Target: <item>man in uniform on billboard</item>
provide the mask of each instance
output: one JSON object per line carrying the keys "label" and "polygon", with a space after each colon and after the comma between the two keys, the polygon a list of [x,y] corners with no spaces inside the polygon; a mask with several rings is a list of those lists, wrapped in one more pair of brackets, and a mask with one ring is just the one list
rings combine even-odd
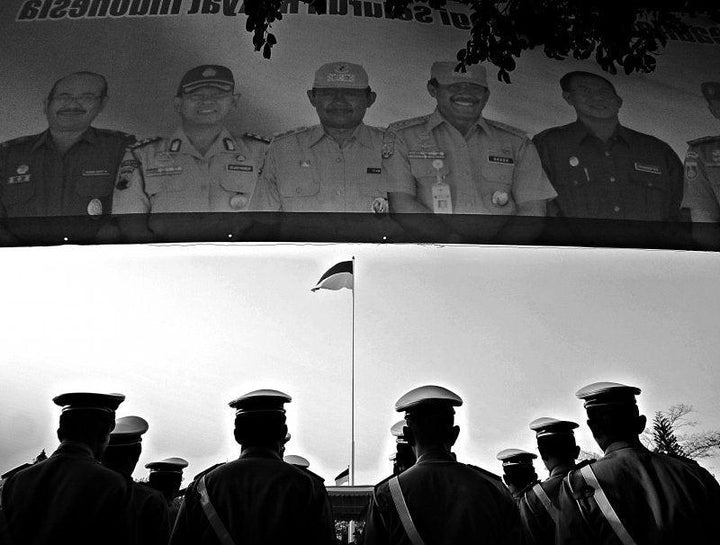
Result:
{"label": "man in uniform on billboard", "polygon": [[125,154],[118,174],[113,205],[113,214],[189,212],[224,212],[245,211],[254,190],[266,147],[267,142],[255,135],[232,136],[225,126],[225,122],[237,110],[239,97],[235,92],[235,81],[230,69],[217,65],[201,65],[187,72],[180,82],[174,102],[175,111],[180,115],[181,125],[171,138],[153,138],[142,141],[129,148]]}
{"label": "man in uniform on billboard", "polygon": [[652,136],[629,129],[620,123],[618,115],[623,102],[612,83],[605,78],[589,72],[573,71],[564,75],[560,81],[563,99],[576,110],[577,120],[571,124],[550,128],[536,135],[534,139],[545,170],[559,196],[550,206],[550,214],[565,217],[628,220],[679,221],[682,192],[682,163],[668,144]]}
{"label": "man in uniform on billboard", "polygon": [[[685,162],[684,191],[683,208],[689,208],[692,221],[720,223],[720,134],[697,139],[689,142],[689,148],[686,155]],[[720,120],[720,82],[704,82],[701,86],[702,93],[707,101],[710,111],[715,118]]]}
{"label": "man in uniform on billboard", "polygon": [[489,97],[486,69],[480,65],[468,66],[465,72],[456,71],[457,62],[437,62],[432,65],[427,90],[437,102],[437,108],[432,114],[391,124],[386,132],[382,153],[382,165],[391,211],[445,214],[481,214],[545,216],[546,200],[554,198],[556,194],[543,171],[536,151],[525,132],[481,116]]}
{"label": "man in uniform on billboard", "polygon": [[110,213],[114,182],[120,161],[126,147],[134,141],[133,137],[122,132],[96,128],[91,125],[108,103],[108,86],[104,76],[91,72],[77,72],[65,76],[56,81],[44,102],[44,110],[48,123],[48,129],[37,135],[25,136],[0,144],[0,208],[4,208],[8,217],[98,216]]}
{"label": "man in uniform on billboard", "polygon": [[361,65],[344,62],[333,62],[321,66],[316,72],[312,89],[306,93],[318,116],[321,124],[306,128],[300,128],[275,137],[269,148],[262,174],[251,208],[255,210],[279,210],[291,212],[387,212],[386,194],[381,189],[381,163],[382,130],[362,123],[366,112],[375,101],[376,95],[370,88],[367,73]]}

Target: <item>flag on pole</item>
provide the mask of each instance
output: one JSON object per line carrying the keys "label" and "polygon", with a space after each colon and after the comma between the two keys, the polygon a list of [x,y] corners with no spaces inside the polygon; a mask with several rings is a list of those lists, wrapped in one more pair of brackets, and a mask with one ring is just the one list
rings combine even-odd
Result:
{"label": "flag on pole", "polygon": [[353,289],[353,261],[345,261],[337,264],[332,267],[326,272],[322,276],[315,287],[310,290],[314,292],[320,289],[337,290],[344,288]]}
{"label": "flag on pole", "polygon": [[335,477],[335,482],[336,486],[341,486],[349,482],[349,466]]}

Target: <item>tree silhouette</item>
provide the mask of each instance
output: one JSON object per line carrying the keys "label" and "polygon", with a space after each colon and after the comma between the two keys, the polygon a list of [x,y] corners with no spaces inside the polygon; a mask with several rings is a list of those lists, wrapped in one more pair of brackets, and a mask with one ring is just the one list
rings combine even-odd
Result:
{"label": "tree silhouette", "polygon": [[677,439],[672,425],[667,417],[661,412],[657,412],[653,420],[653,433],[652,431],[654,446],[653,451],[660,453],[678,457],[685,457],[685,453]]}

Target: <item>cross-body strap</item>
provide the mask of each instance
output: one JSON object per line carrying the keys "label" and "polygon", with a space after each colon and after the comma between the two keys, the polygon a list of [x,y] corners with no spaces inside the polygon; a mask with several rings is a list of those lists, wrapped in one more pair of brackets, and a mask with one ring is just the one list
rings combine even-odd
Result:
{"label": "cross-body strap", "polygon": [[590,465],[586,465],[579,470],[581,474],[589,486],[594,489],[594,498],[602,514],[609,524],[623,545],[636,545],[636,543],[625,528],[611,504],[600,484]]}
{"label": "cross-body strap", "polygon": [[546,492],[542,487],[540,483],[536,483],[532,488],[532,489],[555,524],[557,524],[558,518],[558,512],[557,508],[553,505],[549,497]]}
{"label": "cross-body strap", "polygon": [[205,475],[203,475],[198,482],[197,489],[200,496],[200,502],[204,512],[210,524],[219,540],[222,545],[236,545],[219,516],[212,503],[209,497],[205,482]]}
{"label": "cross-body strap", "polygon": [[425,545],[415,526],[404,498],[397,475],[389,480],[388,484],[393,501],[404,529],[408,537],[413,544],[414,545]]}

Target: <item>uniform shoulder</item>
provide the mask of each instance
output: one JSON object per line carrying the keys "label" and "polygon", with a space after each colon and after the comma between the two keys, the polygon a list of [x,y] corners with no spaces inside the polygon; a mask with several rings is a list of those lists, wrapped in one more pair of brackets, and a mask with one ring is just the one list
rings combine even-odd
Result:
{"label": "uniform shoulder", "polygon": [[506,132],[514,136],[524,139],[529,138],[528,134],[526,131],[498,121],[489,119],[486,119],[487,124],[501,131]]}
{"label": "uniform shoulder", "polygon": [[502,483],[502,477],[480,467],[469,464],[464,464],[468,467],[484,476],[500,483]]}
{"label": "uniform shoulder", "polygon": [[162,137],[152,137],[139,140],[132,144],[128,146],[128,149],[133,150],[139,149],[154,143],[162,141]]}
{"label": "uniform shoulder", "polygon": [[286,131],[274,134],[273,139],[272,137],[272,142],[284,140],[284,139],[301,134],[308,131],[314,127],[303,126],[301,127],[297,127],[293,129]]}
{"label": "uniform shoulder", "polygon": [[0,143],[0,148],[7,148],[16,146],[20,146],[31,143],[37,140],[43,134],[28,135],[22,136]]}
{"label": "uniform shoulder", "polygon": [[572,129],[578,125],[576,123],[566,124],[566,125],[550,127],[539,132],[533,137],[533,141],[535,142],[549,138],[555,137],[559,137],[565,134]]}
{"label": "uniform shoulder", "polygon": [[708,136],[695,139],[688,141],[688,145],[692,147],[700,146],[708,144],[720,144],[720,134],[715,136]]}
{"label": "uniform shoulder", "polygon": [[403,120],[397,121],[389,125],[387,129],[388,132],[392,131],[395,132],[403,130],[409,128],[421,125],[427,122],[432,114],[421,116]]}
{"label": "uniform shoulder", "polygon": [[120,139],[127,140],[135,140],[134,136],[128,133],[122,131],[110,129],[100,128],[95,128],[96,132],[102,136]]}
{"label": "uniform shoulder", "polygon": [[271,139],[269,137],[256,133],[246,132],[241,135],[245,139],[266,144],[270,143]]}

